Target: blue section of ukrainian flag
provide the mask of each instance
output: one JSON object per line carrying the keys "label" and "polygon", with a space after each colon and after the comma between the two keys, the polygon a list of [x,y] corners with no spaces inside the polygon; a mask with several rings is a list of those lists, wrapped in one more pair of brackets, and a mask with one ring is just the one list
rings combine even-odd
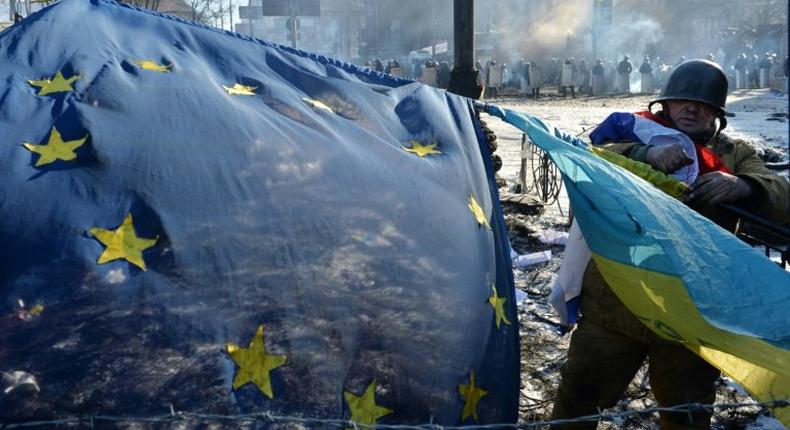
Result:
{"label": "blue section of ukrainian flag", "polygon": [[[393,78],[320,57],[104,0],[63,0],[0,34],[0,307],[9,315],[22,298],[24,318],[11,320],[0,333],[0,371],[23,370],[37,377],[42,391],[35,397],[4,398],[0,420],[21,420],[73,414],[160,415],[170,403],[178,410],[224,414],[258,411],[332,419],[366,415],[346,400],[364,395],[375,380],[375,404],[392,412],[378,417],[378,423],[458,425],[471,400],[458,393],[475,374],[475,387],[488,393],[475,403],[477,423],[514,422],[518,412],[519,354],[513,283],[506,233],[481,130],[469,100],[413,82]],[[497,328],[497,312],[513,323]],[[275,357],[265,365],[262,354]],[[491,300],[494,284],[499,300]]]}

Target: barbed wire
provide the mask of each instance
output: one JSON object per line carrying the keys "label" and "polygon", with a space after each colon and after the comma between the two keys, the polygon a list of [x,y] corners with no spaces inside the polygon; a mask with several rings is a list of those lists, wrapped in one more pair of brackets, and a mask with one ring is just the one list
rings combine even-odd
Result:
{"label": "barbed wire", "polygon": [[263,412],[234,415],[208,414],[176,411],[171,404],[169,414],[156,417],[146,417],[99,415],[68,417],[59,419],[11,423],[0,423],[0,429],[13,429],[55,425],[86,424],[92,427],[98,422],[172,423],[188,421],[217,421],[287,423],[293,424],[330,426],[340,428],[394,430],[457,430],[530,429],[565,424],[600,421],[617,423],[631,417],[649,415],[659,412],[691,413],[700,412],[713,412],[717,410],[731,410],[756,407],[770,409],[790,407],[790,400],[774,400],[763,402],[706,404],[692,403],[668,407],[652,407],[640,409],[634,409],[613,413],[601,412],[597,414],[569,419],[562,419],[517,423],[456,426],[444,426],[432,423],[417,425],[391,425],[383,424],[369,425],[342,419],[326,419],[276,415],[269,412]]}

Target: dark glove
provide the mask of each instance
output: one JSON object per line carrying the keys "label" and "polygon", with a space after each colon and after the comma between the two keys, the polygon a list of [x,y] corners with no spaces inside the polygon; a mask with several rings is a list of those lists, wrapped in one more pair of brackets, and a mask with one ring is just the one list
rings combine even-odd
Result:
{"label": "dark glove", "polygon": [[492,157],[492,165],[494,169],[494,172],[498,172],[502,167],[502,161],[500,157],[494,153],[498,147],[497,138],[495,134],[491,129],[487,127],[487,123],[479,118],[479,111],[478,113],[478,118],[485,137],[487,146],[490,153]]}

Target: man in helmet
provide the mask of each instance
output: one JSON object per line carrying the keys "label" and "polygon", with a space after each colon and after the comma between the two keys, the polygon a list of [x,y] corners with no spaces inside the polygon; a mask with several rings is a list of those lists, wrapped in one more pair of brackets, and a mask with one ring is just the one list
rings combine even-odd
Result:
{"label": "man in helmet", "polygon": [[534,61],[528,63],[527,73],[528,77],[529,84],[533,98],[537,100],[540,98],[540,90],[543,85],[544,81],[542,67]]}
{"label": "man in helmet", "polygon": [[[728,137],[721,131],[726,128],[725,109],[728,81],[720,66],[707,60],[688,60],[674,69],[659,97],[638,115],[679,131],[690,138],[695,154],[689,154],[679,142],[651,145],[635,142],[604,143],[604,147],[645,163],[665,173],[673,173],[696,161],[697,178],[691,185],[686,202],[690,207],[723,227],[733,231],[738,220],[718,205],[725,202],[779,222],[787,221],[790,210],[790,185],[786,179],[772,173],[756,155],[754,149],[745,141]],[[561,370],[562,378],[553,412],[552,419],[564,419],[596,414],[600,410],[615,406],[640,367],[648,358],[650,385],[658,404],[663,407],[693,403],[712,404],[715,399],[715,384],[720,372],[681,344],[659,336],[633,315],[607,285],[595,263],[591,261],[587,266],[582,282],[581,315],[577,329],[573,333],[567,359]],[[709,429],[711,413],[705,410],[689,412],[661,412],[661,429]],[[595,429],[597,422],[587,422],[552,427],[559,429]],[[651,108],[659,104],[662,108],[654,113]]]}
{"label": "man in helmet", "polygon": [[605,71],[602,59],[597,59],[595,64],[592,70],[592,88],[591,95],[600,95],[604,93],[605,89]]}
{"label": "man in helmet", "polygon": [[617,65],[618,79],[618,88],[619,92],[629,94],[630,92],[630,75],[633,69],[632,63],[630,62],[630,58],[626,55],[621,62]]}
{"label": "man in helmet", "polygon": [[576,67],[574,63],[573,58],[566,58],[563,63],[560,70],[560,79],[559,88],[563,98],[567,98],[567,89],[570,88],[572,98],[575,98],[575,91],[574,87],[576,75]]}
{"label": "man in helmet", "polygon": [[772,56],[770,52],[766,52],[764,58],[758,63],[759,67],[759,71],[758,80],[759,81],[758,88],[766,88],[770,86],[771,73],[772,63]]}
{"label": "man in helmet", "polygon": [[421,76],[421,82],[427,85],[434,86],[434,88],[437,84],[437,65],[435,61],[431,59],[426,60],[422,69]]}
{"label": "man in helmet", "polygon": [[485,93],[487,97],[497,99],[501,81],[502,75],[501,66],[493,59],[488,62],[486,69],[486,91]]}
{"label": "man in helmet", "polygon": [[750,86],[750,88],[759,88],[759,73],[760,67],[759,69],[760,60],[758,55],[754,54],[751,58],[749,69],[750,73],[748,78]]}
{"label": "man in helmet", "polygon": [[644,94],[648,94],[653,91],[652,87],[653,75],[653,68],[651,64],[649,55],[645,55],[644,60],[642,64],[639,69],[641,76],[641,92]]}
{"label": "man in helmet", "polygon": [[579,60],[576,76],[576,86],[580,93],[589,93],[589,76],[590,72],[586,63],[586,60],[583,58]]}
{"label": "man in helmet", "polygon": [[736,61],[735,60],[734,68],[736,72],[736,82],[735,89],[743,89],[747,88],[748,59],[745,53],[741,53]]}

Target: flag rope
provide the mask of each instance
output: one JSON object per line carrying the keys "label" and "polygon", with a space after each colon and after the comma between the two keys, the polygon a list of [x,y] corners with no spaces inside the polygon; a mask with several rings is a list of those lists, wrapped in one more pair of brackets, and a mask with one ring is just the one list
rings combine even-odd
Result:
{"label": "flag rope", "polygon": [[433,423],[418,425],[391,425],[383,424],[369,425],[342,419],[325,419],[304,417],[275,415],[270,412],[262,412],[234,415],[209,414],[178,411],[171,405],[169,414],[156,417],[146,417],[99,415],[68,417],[59,419],[0,424],[0,429],[13,429],[55,425],[86,424],[93,428],[96,422],[117,422],[164,423],[186,421],[219,421],[287,423],[310,425],[326,425],[341,428],[394,430],[476,430],[499,429],[531,429],[563,424],[604,421],[616,423],[628,417],[649,415],[659,412],[673,412],[690,413],[702,411],[733,410],[757,407],[764,409],[784,408],[790,406],[790,400],[774,400],[765,402],[704,404],[698,403],[691,403],[669,407],[651,407],[640,409],[631,409],[621,412],[613,413],[601,412],[597,414],[568,419],[563,419],[514,423],[459,426],[444,426]]}

